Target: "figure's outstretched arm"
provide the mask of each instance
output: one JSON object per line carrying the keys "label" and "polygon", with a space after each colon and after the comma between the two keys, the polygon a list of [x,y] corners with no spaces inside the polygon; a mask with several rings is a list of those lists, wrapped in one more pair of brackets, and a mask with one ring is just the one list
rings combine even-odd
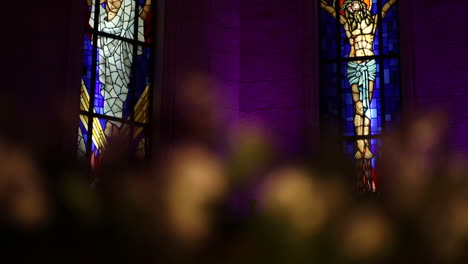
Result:
{"label": "figure's outstretched arm", "polygon": [[382,18],[383,19],[391,8],[393,6],[396,4],[397,0],[389,0],[382,8],[381,14]]}
{"label": "figure's outstretched arm", "polygon": [[[336,12],[335,8],[329,5],[328,4],[325,0],[321,0],[321,4],[320,2],[322,8],[329,13],[335,18],[336,18]],[[346,18],[340,14],[340,22],[341,24],[345,24],[346,22]]]}
{"label": "figure's outstretched arm", "polygon": [[[91,6],[93,2],[93,0],[87,0],[88,6]],[[106,3],[108,1],[106,0],[100,0],[101,5],[102,3]]]}
{"label": "figure's outstretched arm", "polygon": [[151,10],[151,2],[153,1],[149,0],[146,0],[145,6],[143,8],[140,14],[140,18],[143,18],[141,19],[146,20],[147,17]]}

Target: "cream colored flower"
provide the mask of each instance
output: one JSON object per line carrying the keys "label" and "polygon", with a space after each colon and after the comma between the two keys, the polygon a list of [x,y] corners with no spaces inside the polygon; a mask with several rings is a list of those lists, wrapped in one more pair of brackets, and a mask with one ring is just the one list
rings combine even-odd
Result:
{"label": "cream colored flower", "polygon": [[225,194],[227,186],[226,176],[222,173],[224,169],[220,161],[215,158],[211,153],[201,148],[193,146],[186,146],[177,149],[172,152],[168,160],[167,183],[166,198],[165,196],[169,225],[173,233],[183,242],[193,244],[206,238],[210,235],[211,229],[211,220],[213,211],[209,207],[215,204]]}
{"label": "cream colored flower", "polygon": [[264,193],[262,198],[264,209],[267,214],[282,218],[289,224],[290,224],[296,235],[309,235],[314,234],[322,228],[328,216],[331,203],[326,200],[325,192],[320,184],[312,179],[308,173],[298,168],[287,168],[276,172],[264,183]]}
{"label": "cream colored flower", "polygon": [[366,210],[354,212],[350,218],[346,220],[342,234],[339,239],[343,253],[351,259],[358,260],[362,260],[378,256],[385,253],[393,243],[394,237],[393,231],[389,221],[376,211]]}
{"label": "cream colored flower", "polygon": [[6,215],[17,225],[24,228],[33,228],[40,224],[42,224],[46,221],[49,209],[41,173],[34,161],[23,151],[0,142],[0,197],[5,202],[1,210],[6,211]]}

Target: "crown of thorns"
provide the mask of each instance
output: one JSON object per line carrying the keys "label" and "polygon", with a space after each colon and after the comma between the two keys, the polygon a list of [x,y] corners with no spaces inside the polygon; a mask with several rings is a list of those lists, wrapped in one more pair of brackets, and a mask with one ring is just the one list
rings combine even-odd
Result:
{"label": "crown of thorns", "polygon": [[343,11],[345,11],[350,4],[355,1],[356,1],[362,2],[362,0],[347,0],[342,4],[341,9]]}

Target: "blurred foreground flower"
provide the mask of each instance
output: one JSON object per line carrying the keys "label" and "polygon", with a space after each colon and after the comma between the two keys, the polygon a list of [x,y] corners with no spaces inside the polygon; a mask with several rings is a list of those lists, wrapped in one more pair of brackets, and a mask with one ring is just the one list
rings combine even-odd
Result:
{"label": "blurred foreground flower", "polygon": [[428,187],[433,180],[443,161],[442,157],[446,157],[444,142],[444,137],[446,125],[446,120],[442,114],[434,113],[412,121],[409,123],[406,130],[398,131],[388,136],[384,141],[382,158],[382,169],[383,179],[388,193],[387,197],[391,199],[393,206],[407,211],[421,203],[429,193]]}
{"label": "blurred foreground flower", "polygon": [[458,263],[461,257],[467,257],[466,253],[468,237],[468,193],[466,190],[462,192],[455,190],[452,193],[444,192],[444,197],[440,197],[440,199],[428,207],[428,211],[423,219],[423,231],[426,237],[428,237],[435,256],[438,259],[444,262],[453,262]]}
{"label": "blurred foreground flower", "polygon": [[354,212],[349,218],[345,218],[344,228],[338,240],[342,247],[343,252],[349,259],[362,261],[381,256],[387,253],[394,241],[394,231],[389,220],[384,217],[378,210],[361,209]]}
{"label": "blurred foreground flower", "polygon": [[284,220],[286,224],[291,226],[295,235],[304,236],[313,235],[319,232],[324,225],[331,211],[336,205],[339,199],[339,191],[333,193],[334,199],[327,193],[325,185],[320,183],[305,171],[298,168],[286,168],[275,172],[268,178],[264,185],[263,204],[265,212],[270,216],[277,217]]}
{"label": "blurred foreground flower", "polygon": [[259,174],[261,170],[266,168],[272,160],[273,152],[270,142],[260,128],[252,124],[245,123],[234,128],[230,131],[229,144],[231,150],[230,169],[233,183],[239,185],[252,183],[252,178]]}
{"label": "blurred foreground flower", "polygon": [[44,224],[47,219],[49,211],[48,198],[47,200],[43,179],[40,171],[37,165],[26,152],[0,141],[0,195],[2,215],[7,216],[13,224],[23,228],[34,228],[39,225]]}
{"label": "blurred foreground flower", "polygon": [[208,74],[201,72],[189,72],[184,75],[180,82],[178,89],[177,98],[175,108],[178,124],[177,132],[182,138],[205,142],[213,140],[213,137],[218,129],[222,126],[225,118],[223,108],[222,97],[220,94],[219,84]]}
{"label": "blurred foreground flower", "polygon": [[212,223],[212,218],[215,205],[220,202],[227,189],[227,180],[222,163],[213,155],[205,149],[195,146],[184,146],[176,149],[171,152],[168,158],[166,176],[167,184],[165,192],[165,207],[168,213],[168,225],[175,236],[183,243],[191,246],[209,237],[211,233]]}

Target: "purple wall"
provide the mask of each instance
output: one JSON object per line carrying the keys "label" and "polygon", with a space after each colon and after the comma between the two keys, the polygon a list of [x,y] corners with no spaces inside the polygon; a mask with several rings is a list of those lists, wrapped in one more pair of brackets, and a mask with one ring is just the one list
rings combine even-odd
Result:
{"label": "purple wall", "polygon": [[303,22],[301,15],[301,0],[282,1],[260,0],[242,0],[240,6],[241,28],[240,43],[240,69],[239,110],[240,120],[254,122],[263,127],[280,152],[290,156],[300,152],[305,141],[305,97],[303,83],[302,53],[303,31]]}
{"label": "purple wall", "polygon": [[450,123],[449,140],[451,149],[459,152],[468,153],[468,50],[467,46],[468,40],[468,31],[466,25],[466,21],[468,6],[468,1],[462,0],[429,1],[413,0],[414,15],[413,20],[413,32],[414,86],[412,101],[416,110],[426,110],[436,107],[442,107],[450,116]]}
{"label": "purple wall", "polygon": [[[268,135],[279,152],[287,156],[294,156],[304,151],[308,143],[306,113],[309,93],[305,87],[305,76],[304,58],[305,54],[304,43],[305,28],[310,28],[304,21],[303,0],[284,1],[260,0],[211,0],[197,1],[196,7],[190,7],[190,14],[185,14],[191,1],[187,0],[167,1],[166,49],[165,89],[178,88],[178,81],[190,68],[205,71],[217,80],[222,96],[222,110],[228,118],[227,126],[234,127],[242,123],[254,123]],[[179,6],[184,6],[183,10],[176,10]],[[174,95],[176,101],[178,97],[176,91]],[[181,11],[184,15],[174,14]],[[197,45],[204,46],[197,49]],[[191,67],[186,67],[189,62]]]}
{"label": "purple wall", "polygon": [[235,125],[239,121],[240,93],[240,38],[241,34],[240,19],[240,0],[222,1],[211,0],[209,8],[209,23],[206,28],[208,32],[206,41],[209,48],[210,73],[218,82],[223,104],[220,110],[223,111],[227,120],[227,126]]}

